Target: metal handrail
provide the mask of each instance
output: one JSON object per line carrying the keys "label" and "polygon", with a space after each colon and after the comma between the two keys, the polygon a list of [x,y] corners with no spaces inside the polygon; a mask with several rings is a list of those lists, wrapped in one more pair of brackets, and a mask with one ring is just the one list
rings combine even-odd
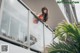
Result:
{"label": "metal handrail", "polygon": [[30,9],[22,0],[18,0],[24,7],[32,13],[35,17],[36,18],[43,24],[44,24],[44,26],[48,28],[52,33],[54,31],[50,28],[51,27],[45,24],[45,23],[41,21],[35,13],[35,12]]}

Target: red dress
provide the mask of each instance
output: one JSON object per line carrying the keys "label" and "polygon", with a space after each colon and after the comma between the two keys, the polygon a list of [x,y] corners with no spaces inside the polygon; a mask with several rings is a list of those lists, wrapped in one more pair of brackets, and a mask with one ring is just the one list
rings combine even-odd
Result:
{"label": "red dress", "polygon": [[43,21],[43,18],[42,13],[41,16],[40,14],[38,18],[42,21]]}
{"label": "red dress", "polygon": [[[37,24],[38,23],[38,19],[34,18],[33,21],[33,23]],[[42,21],[43,21],[43,17],[42,14],[37,17]]]}

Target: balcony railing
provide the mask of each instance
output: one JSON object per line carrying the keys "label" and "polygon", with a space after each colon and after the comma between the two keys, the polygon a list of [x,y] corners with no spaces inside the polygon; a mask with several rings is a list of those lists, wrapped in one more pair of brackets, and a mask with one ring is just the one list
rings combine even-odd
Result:
{"label": "balcony railing", "polygon": [[[4,40],[8,40],[7,41],[20,46],[31,49],[42,52],[46,46],[47,47],[52,41],[53,35],[53,31],[51,30],[49,26],[45,25],[44,22],[40,21],[36,15],[25,3],[20,0],[12,0],[14,1],[10,0],[2,0],[2,4],[1,7],[2,5],[1,12],[0,22],[1,20],[0,25],[0,38]],[[39,20],[37,24],[33,23],[33,19],[35,18]]]}

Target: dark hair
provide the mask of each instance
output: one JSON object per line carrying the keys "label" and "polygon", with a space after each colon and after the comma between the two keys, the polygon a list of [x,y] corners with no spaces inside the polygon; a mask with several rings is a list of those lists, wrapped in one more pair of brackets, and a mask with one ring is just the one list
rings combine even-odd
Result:
{"label": "dark hair", "polygon": [[[44,15],[44,22],[46,22],[48,18],[48,9],[45,7],[44,6],[41,10],[42,12],[43,17]],[[44,10],[47,10],[47,13],[45,15]]]}
{"label": "dark hair", "polygon": [[47,10],[47,14],[48,13],[48,9],[45,7],[44,6],[41,10],[44,15],[44,10]]}

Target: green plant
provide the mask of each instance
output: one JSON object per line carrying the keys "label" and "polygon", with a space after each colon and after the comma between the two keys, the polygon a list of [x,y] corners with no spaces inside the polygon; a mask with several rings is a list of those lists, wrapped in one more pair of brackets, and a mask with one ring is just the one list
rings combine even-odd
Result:
{"label": "green plant", "polygon": [[59,43],[54,42],[54,43],[50,45],[49,52],[50,53],[59,53],[57,52],[62,53],[80,53],[80,29],[74,24],[69,24],[66,22],[62,22],[64,23],[60,23],[56,29],[55,32],[56,37],[60,40]]}

